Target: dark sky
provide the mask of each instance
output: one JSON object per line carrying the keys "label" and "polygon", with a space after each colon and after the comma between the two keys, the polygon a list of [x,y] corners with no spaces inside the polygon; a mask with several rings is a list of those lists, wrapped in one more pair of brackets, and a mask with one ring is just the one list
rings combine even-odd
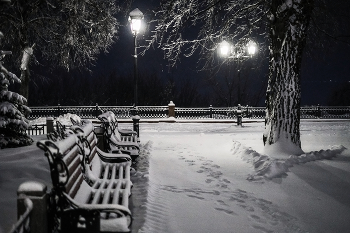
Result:
{"label": "dark sky", "polygon": [[[331,93],[333,89],[345,82],[350,82],[350,46],[340,42],[338,45],[324,51],[323,49],[314,50],[312,56],[304,56],[302,67],[302,105],[327,105]],[[93,70],[95,74],[109,74],[111,70],[116,69],[118,73],[133,74],[133,40],[126,18],[122,22],[125,26],[120,29],[119,39],[111,49],[108,54],[100,56],[96,66]],[[179,63],[177,67],[173,68],[169,71],[167,67],[167,61],[163,59],[162,51],[156,49],[149,51],[143,56],[138,56],[139,73],[156,73],[164,78],[170,75],[175,78],[192,78],[199,79],[205,75],[204,73],[196,72],[196,66],[194,62],[197,58],[184,59]],[[158,2],[156,1],[142,1],[138,0],[133,4],[132,9],[137,7],[145,13],[147,8],[146,4]],[[263,78],[267,74],[262,74],[259,78]],[[145,32],[146,36],[151,32]],[[145,21],[148,19],[146,14]],[[145,39],[140,37],[139,40]]]}
{"label": "dark sky", "polygon": [[316,52],[322,59],[315,58],[309,56],[304,58],[302,66],[302,104],[315,104],[326,105],[329,99],[331,92],[336,88],[345,83],[350,83],[350,46],[345,44],[340,43],[329,51],[324,51],[320,50]]}

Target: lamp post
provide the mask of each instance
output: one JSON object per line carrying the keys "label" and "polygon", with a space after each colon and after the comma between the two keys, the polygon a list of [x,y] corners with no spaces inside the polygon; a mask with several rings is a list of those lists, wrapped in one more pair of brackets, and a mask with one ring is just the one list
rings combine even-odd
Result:
{"label": "lamp post", "polygon": [[241,60],[244,58],[250,58],[256,53],[257,49],[257,45],[254,41],[250,40],[245,46],[238,46],[240,45],[233,46],[229,43],[227,41],[223,40],[219,45],[219,55],[228,59],[235,59],[237,60],[238,72],[237,74],[238,78],[237,89],[238,105],[236,114],[237,116],[237,125],[243,126],[242,125],[242,112],[240,104],[241,103],[240,82],[240,76]]}
{"label": "lamp post", "polygon": [[138,76],[137,57],[137,36],[141,29],[142,25],[142,20],[144,17],[143,13],[137,8],[134,9],[134,10],[129,13],[129,17],[128,20],[130,24],[132,35],[133,33],[134,41],[134,89],[134,106],[136,107],[138,104]]}
{"label": "lamp post", "polygon": [[249,40],[249,42],[244,46],[234,46],[225,40],[223,40],[219,45],[219,55],[224,58],[237,60],[237,68],[238,66],[237,74],[238,78],[237,91],[238,103],[239,105],[241,101],[240,84],[240,78],[241,60],[244,58],[250,58],[257,53],[257,45],[253,40]]}

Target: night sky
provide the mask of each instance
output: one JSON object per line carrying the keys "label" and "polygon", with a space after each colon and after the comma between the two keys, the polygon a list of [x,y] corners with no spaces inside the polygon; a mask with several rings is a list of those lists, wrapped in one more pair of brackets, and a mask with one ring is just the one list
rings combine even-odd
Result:
{"label": "night sky", "polygon": [[[338,44],[326,49],[314,49],[311,55],[306,55],[303,57],[302,70],[302,106],[309,105],[327,105],[332,91],[339,85],[350,82],[350,46],[343,43]],[[108,54],[104,54],[100,56],[95,67],[94,66],[92,76],[103,74],[107,75],[114,69],[121,74],[133,74],[133,39],[126,19],[120,21],[124,25],[120,29],[119,38],[110,50]],[[199,80],[206,74],[196,71],[195,57],[182,59],[180,63],[174,68],[168,69],[167,62],[163,57],[162,51],[156,49],[147,52],[144,56],[138,56],[139,73],[156,73],[165,80],[170,75],[175,79],[191,78]],[[148,12],[146,4],[158,2],[156,1],[135,1],[131,8],[133,9],[137,7],[144,13]],[[260,80],[266,76],[266,72],[258,75],[257,79]],[[145,20],[148,20],[148,15],[145,15]],[[145,31],[145,36],[151,32]],[[139,41],[145,39],[140,36]]]}

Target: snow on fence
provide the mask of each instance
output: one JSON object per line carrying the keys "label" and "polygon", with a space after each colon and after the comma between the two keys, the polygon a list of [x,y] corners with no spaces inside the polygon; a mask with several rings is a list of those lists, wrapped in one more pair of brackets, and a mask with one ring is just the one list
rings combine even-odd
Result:
{"label": "snow on fence", "polygon": [[[182,119],[236,119],[237,107],[211,107],[213,106],[197,108],[179,107],[170,104],[167,106],[138,106],[138,115],[142,118],[148,119],[155,118],[168,118],[170,114],[169,110],[171,106],[174,108],[175,118]],[[108,111],[113,111],[117,118],[122,119],[131,118],[134,110],[133,106],[99,106],[97,104],[94,106],[58,106],[31,107],[32,113],[28,119],[35,119],[41,117],[57,117],[68,113],[75,114],[82,118],[95,118],[103,112]],[[315,118],[350,119],[350,106],[331,107],[329,106],[311,106],[307,107],[301,107],[301,119]],[[242,113],[244,118],[261,119],[265,117],[265,107],[260,107],[242,106]]]}

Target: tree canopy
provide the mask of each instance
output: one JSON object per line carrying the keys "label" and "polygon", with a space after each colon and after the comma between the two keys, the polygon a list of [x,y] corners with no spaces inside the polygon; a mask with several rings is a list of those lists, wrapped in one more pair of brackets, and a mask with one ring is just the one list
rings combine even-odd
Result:
{"label": "tree canopy", "polygon": [[49,61],[52,62],[44,65],[60,66],[67,69],[83,67],[95,60],[97,55],[102,51],[106,52],[117,37],[117,33],[120,25],[116,14],[124,12],[122,9],[127,8],[130,1],[127,0],[123,1],[107,0],[103,1],[95,0],[84,1],[74,0],[52,1],[54,0],[36,0],[32,1],[22,0],[13,0],[7,4],[2,4],[0,11],[0,28],[7,36],[3,42],[6,47],[13,51],[14,57],[18,58],[18,64],[22,62],[21,68],[22,72],[21,77],[22,81],[22,85],[28,86],[29,74],[29,69],[22,63],[26,60],[26,64],[30,64],[31,55],[35,56],[37,62]]}

